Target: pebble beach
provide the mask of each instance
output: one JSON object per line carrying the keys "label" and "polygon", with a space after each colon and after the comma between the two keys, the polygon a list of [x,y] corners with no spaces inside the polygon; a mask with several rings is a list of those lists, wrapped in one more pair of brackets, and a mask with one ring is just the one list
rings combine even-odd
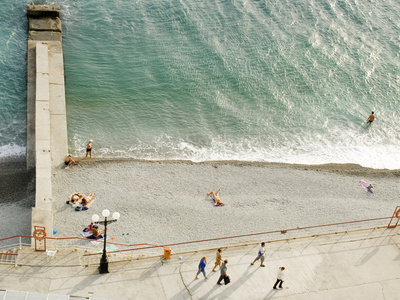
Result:
{"label": "pebble beach", "polygon": [[[335,164],[310,166],[252,162],[212,162],[196,163],[185,161],[144,161],[128,159],[78,159],[79,165],[66,168],[59,168],[53,172],[53,206],[54,228],[58,230],[57,237],[81,236],[81,230],[90,223],[92,214],[100,214],[105,207],[112,213],[117,210],[121,215],[119,221],[108,226],[108,234],[116,243],[135,244],[145,243],[163,245],[191,241],[234,236],[349,221],[392,216],[395,207],[399,204],[398,193],[400,189],[400,170],[380,170],[364,168],[357,165],[343,165]],[[271,240],[358,228],[365,228],[386,225],[387,221],[380,220],[352,225],[345,225],[304,230],[291,231],[284,235],[280,234],[257,235],[179,246],[179,250],[217,247],[239,243],[250,243],[262,240]],[[88,211],[76,211],[65,202],[74,191],[85,193],[96,192],[96,200]],[[227,205],[215,208],[207,193],[221,188],[221,198]],[[371,182],[376,190],[374,194],[367,193],[358,182],[362,179]]]}

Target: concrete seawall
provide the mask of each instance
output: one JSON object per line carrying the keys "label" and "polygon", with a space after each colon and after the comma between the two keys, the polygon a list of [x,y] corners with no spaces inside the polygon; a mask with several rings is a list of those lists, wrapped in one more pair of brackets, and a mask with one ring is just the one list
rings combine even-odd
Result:
{"label": "concrete seawall", "polygon": [[27,169],[35,168],[35,206],[32,210],[32,232],[35,226],[41,226],[46,228],[47,236],[51,236],[53,227],[52,202],[52,169],[60,166],[68,152],[67,127],[66,116],[64,71],[62,45],[62,30],[60,16],[60,6],[50,5],[29,5],[27,14],[29,26],[27,64]]}

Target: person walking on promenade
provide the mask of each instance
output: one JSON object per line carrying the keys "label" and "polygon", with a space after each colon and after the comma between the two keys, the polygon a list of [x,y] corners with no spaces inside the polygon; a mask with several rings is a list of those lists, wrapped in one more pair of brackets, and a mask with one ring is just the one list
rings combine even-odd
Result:
{"label": "person walking on promenade", "polygon": [[283,272],[285,269],[285,267],[281,266],[283,267],[280,267],[277,275],[277,279],[275,285],[274,283],[273,289],[277,289],[278,284],[279,284],[279,288],[283,288],[282,285],[283,281],[284,281],[283,279],[284,275],[283,277]]}
{"label": "person walking on promenade", "polygon": [[91,159],[92,157],[92,148],[93,148],[92,144],[92,140],[90,140],[87,145],[86,150],[86,157],[87,159],[89,153],[90,157]]}
{"label": "person walking on promenade", "polygon": [[218,285],[222,285],[221,282],[226,276],[227,278],[227,272],[226,274],[227,268],[226,264],[227,266],[228,261],[226,258],[222,263],[220,270],[220,276],[217,282]]}
{"label": "person walking on promenade", "polygon": [[265,251],[266,253],[265,246],[265,242],[262,242],[259,247],[258,255],[257,256],[251,264],[252,265],[254,265],[255,262],[260,259],[261,261],[260,267],[261,265],[261,267],[265,267],[265,265],[263,264],[265,257]]}
{"label": "person walking on promenade", "polygon": [[198,271],[196,275],[195,279],[198,279],[198,275],[200,274],[201,271],[203,274],[205,279],[207,279],[206,273],[205,272],[205,268],[207,264],[206,257],[203,257],[200,261],[198,268]]}
{"label": "person walking on promenade", "polygon": [[218,249],[216,253],[216,259],[214,267],[212,270],[212,272],[216,272],[215,268],[217,267],[221,267],[222,257],[222,253],[221,255],[222,250],[220,249]]}

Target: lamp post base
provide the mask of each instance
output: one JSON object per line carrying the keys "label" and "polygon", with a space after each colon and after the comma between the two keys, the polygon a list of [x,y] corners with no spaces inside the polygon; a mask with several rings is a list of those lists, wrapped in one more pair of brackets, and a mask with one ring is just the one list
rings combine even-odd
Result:
{"label": "lamp post base", "polygon": [[102,258],[100,261],[100,263],[99,270],[100,274],[107,273],[109,273],[108,268],[108,262],[107,260],[105,261],[104,262]]}

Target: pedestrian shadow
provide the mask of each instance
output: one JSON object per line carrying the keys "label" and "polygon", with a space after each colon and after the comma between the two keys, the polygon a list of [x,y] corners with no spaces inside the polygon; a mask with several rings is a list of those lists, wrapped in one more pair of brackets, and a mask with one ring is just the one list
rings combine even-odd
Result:
{"label": "pedestrian shadow", "polygon": [[192,294],[185,288],[184,288],[179,292],[175,294],[175,295],[168,299],[171,300],[177,300],[188,299],[192,299]]}
{"label": "pedestrian shadow", "polygon": [[[67,295],[71,295],[76,294],[90,288],[94,290],[92,291],[95,292],[95,285],[94,283],[101,277],[107,275],[99,275],[99,274],[98,270],[94,270],[91,274],[87,274],[85,278],[82,280],[77,283],[77,285],[75,282],[73,288],[66,292]],[[73,282],[74,277],[70,277],[72,278],[66,278],[65,282],[59,287],[61,289],[64,284],[68,282],[68,281]]]}
{"label": "pedestrian shadow", "polygon": [[315,243],[319,237],[320,236],[313,236],[311,240],[310,238],[310,240],[306,245],[302,246],[302,250],[300,252],[301,256],[303,254],[305,250]]}
{"label": "pedestrian shadow", "polygon": [[161,261],[157,261],[157,262],[151,265],[152,266],[147,266],[145,271],[142,273],[138,279],[138,280],[142,281],[147,279],[151,277],[161,266],[162,268],[162,263]]}
{"label": "pedestrian shadow", "polygon": [[379,247],[376,247],[370,251],[369,252],[364,254],[357,262],[355,265],[362,265],[366,263],[368,261],[379,251]]}
{"label": "pedestrian shadow", "polygon": [[399,253],[394,260],[397,260],[395,261],[400,260],[400,253]]}
{"label": "pedestrian shadow", "polygon": [[279,290],[271,289],[267,295],[265,296],[263,300],[267,300],[273,298]]}
{"label": "pedestrian shadow", "polygon": [[[205,283],[202,281],[206,281],[210,279],[198,278],[200,279],[194,279],[188,284],[187,285],[187,289],[191,295],[195,293],[200,287],[200,286]],[[194,282],[198,282],[196,284],[192,285]]]}
{"label": "pedestrian shadow", "polygon": [[[377,236],[372,244],[372,245],[367,248],[366,253],[363,254],[361,258],[357,261],[355,265],[362,265],[364,264],[374,256],[379,250],[379,246],[382,245],[383,242],[386,237],[379,236],[378,238]],[[368,236],[363,239],[363,240],[360,244],[360,248],[362,248],[362,244],[366,241],[372,238],[369,237],[372,235],[373,231],[371,231],[368,235]],[[368,250],[373,247],[375,247],[371,250]],[[380,242],[378,241],[381,240]]]}
{"label": "pedestrian shadow", "polygon": [[[216,294],[218,291],[221,287],[221,286],[215,284],[207,293],[199,298],[200,299],[210,299],[210,298],[214,293]],[[218,295],[216,295],[214,295],[216,296]]]}
{"label": "pedestrian shadow", "polygon": [[[249,264],[249,265],[245,271],[238,279],[232,278],[231,279],[231,285],[229,289],[224,291],[228,291],[225,293],[224,294],[224,298],[228,298],[245,282],[250,279],[253,274],[258,270],[261,268],[255,267],[253,267],[255,266]],[[255,268],[251,271],[249,270],[253,268]],[[229,276],[229,272],[227,272],[228,274]]]}

